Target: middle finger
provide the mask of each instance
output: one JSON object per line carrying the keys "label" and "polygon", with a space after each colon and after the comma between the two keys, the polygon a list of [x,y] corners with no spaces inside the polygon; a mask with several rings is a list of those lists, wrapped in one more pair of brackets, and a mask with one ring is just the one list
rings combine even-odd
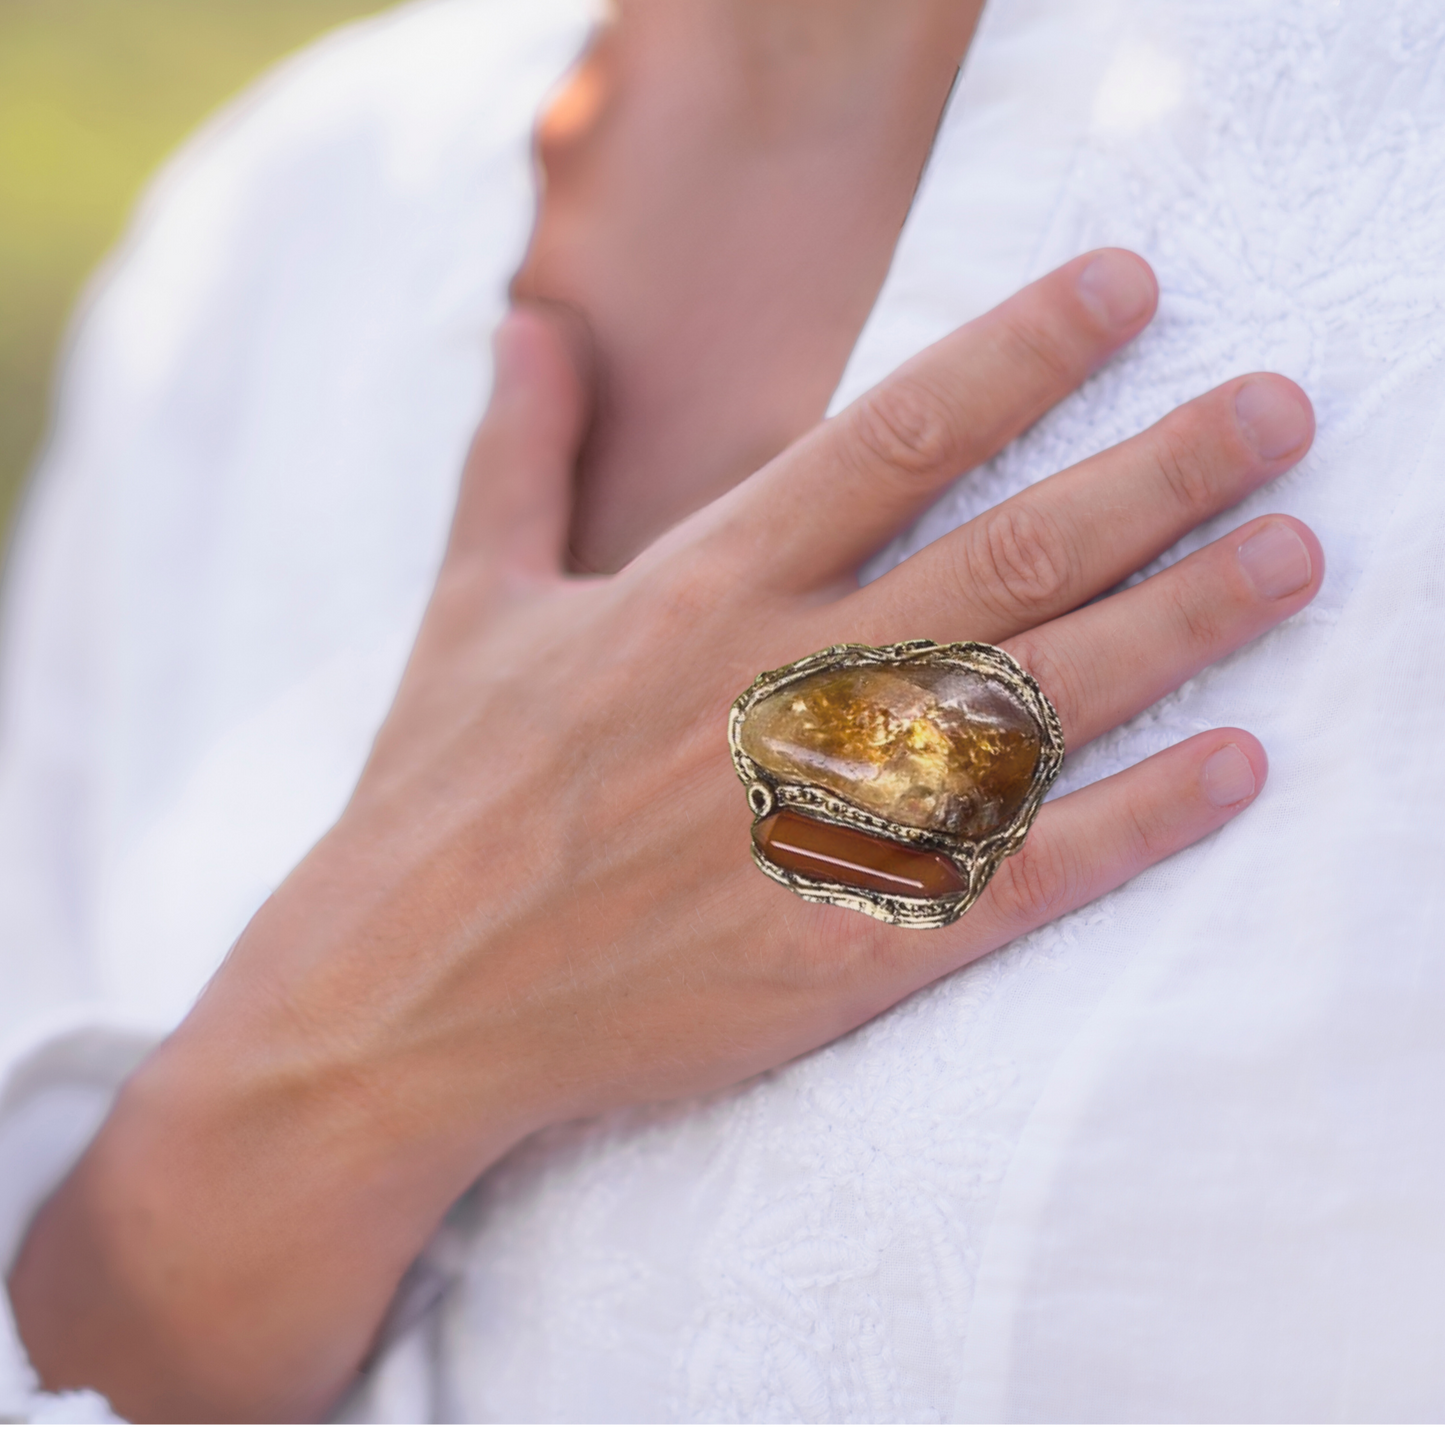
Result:
{"label": "middle finger", "polygon": [[1031,487],[938,540],[862,591],[857,599],[860,614],[880,636],[948,636],[995,642],[1069,611],[1116,585],[1189,531],[1298,462],[1313,439],[1313,413],[1305,393],[1284,377],[1261,373],[1234,380],[1181,407],[1142,434]]}
{"label": "middle finger", "polygon": [[1133,717],[1203,669],[1300,610],[1318,593],[1324,572],[1322,549],[1311,531],[1295,518],[1274,515],[1249,523],[1136,586],[1007,641],[1004,649],[1034,676],[1058,712],[1070,751]]}

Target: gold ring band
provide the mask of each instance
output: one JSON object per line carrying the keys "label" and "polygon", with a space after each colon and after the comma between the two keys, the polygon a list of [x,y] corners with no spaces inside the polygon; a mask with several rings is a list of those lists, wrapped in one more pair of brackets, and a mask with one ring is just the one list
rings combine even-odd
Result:
{"label": "gold ring band", "polygon": [[845,906],[898,926],[930,929],[958,921],[976,901],[1004,858],[1019,849],[1064,760],[1063,734],[1057,714],[1034,678],[1003,650],[984,644],[913,641],[882,647],[840,644],[760,676],[734,703],[729,718],[729,748],[753,813],[753,857],[763,872],[806,900]]}

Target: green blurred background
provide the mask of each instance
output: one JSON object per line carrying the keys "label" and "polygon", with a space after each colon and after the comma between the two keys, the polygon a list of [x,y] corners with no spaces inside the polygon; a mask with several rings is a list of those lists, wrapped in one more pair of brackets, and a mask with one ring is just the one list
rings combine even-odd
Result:
{"label": "green blurred background", "polygon": [[0,536],[8,527],[13,505],[44,431],[54,364],[68,315],[86,277],[117,237],[146,178],[191,129],[272,61],[346,19],[384,8],[383,0],[0,0]]}

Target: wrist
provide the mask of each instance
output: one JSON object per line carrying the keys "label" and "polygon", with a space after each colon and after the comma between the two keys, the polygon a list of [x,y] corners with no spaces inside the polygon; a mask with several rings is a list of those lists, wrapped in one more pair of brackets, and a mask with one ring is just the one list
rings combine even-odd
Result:
{"label": "wrist", "polygon": [[352,1379],[403,1273],[441,1212],[402,1170],[387,1174],[357,1145],[356,1131],[345,1119],[283,1089],[236,1090],[210,1070],[198,1077],[180,1050],[163,1050],[127,1085],[95,1142],[32,1226],[9,1284],[22,1336],[47,1389],[99,1389],[124,1416],[140,1420],[309,1418],[321,1414]]}
{"label": "wrist", "polygon": [[10,1282],[23,1338],[48,1388],[97,1388],[130,1418],[309,1418],[325,1413],[367,1355],[400,1279],[457,1196],[528,1128],[475,1059],[465,1076],[446,1077],[447,1062],[407,1039],[404,1017],[392,1028],[338,988],[350,977],[358,992],[368,987],[366,973],[331,969],[327,952],[307,953],[320,937],[288,931],[284,897],[278,911],[263,911],[183,1025],[130,1079],[86,1156],[36,1220]]}

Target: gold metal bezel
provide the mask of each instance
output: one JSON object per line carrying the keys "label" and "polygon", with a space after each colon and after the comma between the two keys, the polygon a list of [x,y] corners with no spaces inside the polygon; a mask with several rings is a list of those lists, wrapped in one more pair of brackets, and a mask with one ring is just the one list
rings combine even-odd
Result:
{"label": "gold metal bezel", "polygon": [[[840,644],[763,674],[733,703],[729,718],[729,745],[733,763],[746,789],[755,822],[783,807],[905,845],[949,856],[967,881],[966,891],[928,900],[905,898],[845,884],[808,879],[770,862],[753,843],[753,858],[763,872],[804,899],[849,908],[893,925],[910,928],[938,928],[957,921],[974,905],[1003,859],[1022,847],[1026,834],[1064,762],[1064,739],[1057,714],[1035,680],[1009,654],[994,646],[973,642],[943,644],[920,640],[880,647]],[[1028,794],[1015,817],[1003,828],[979,841],[961,841],[950,835],[895,824],[857,807],[824,788],[781,780],[746,753],[740,742],[743,722],[754,704],[800,679],[822,672],[876,664],[906,665],[927,662],[968,672],[1001,683],[1033,719],[1041,736],[1040,754]]]}

